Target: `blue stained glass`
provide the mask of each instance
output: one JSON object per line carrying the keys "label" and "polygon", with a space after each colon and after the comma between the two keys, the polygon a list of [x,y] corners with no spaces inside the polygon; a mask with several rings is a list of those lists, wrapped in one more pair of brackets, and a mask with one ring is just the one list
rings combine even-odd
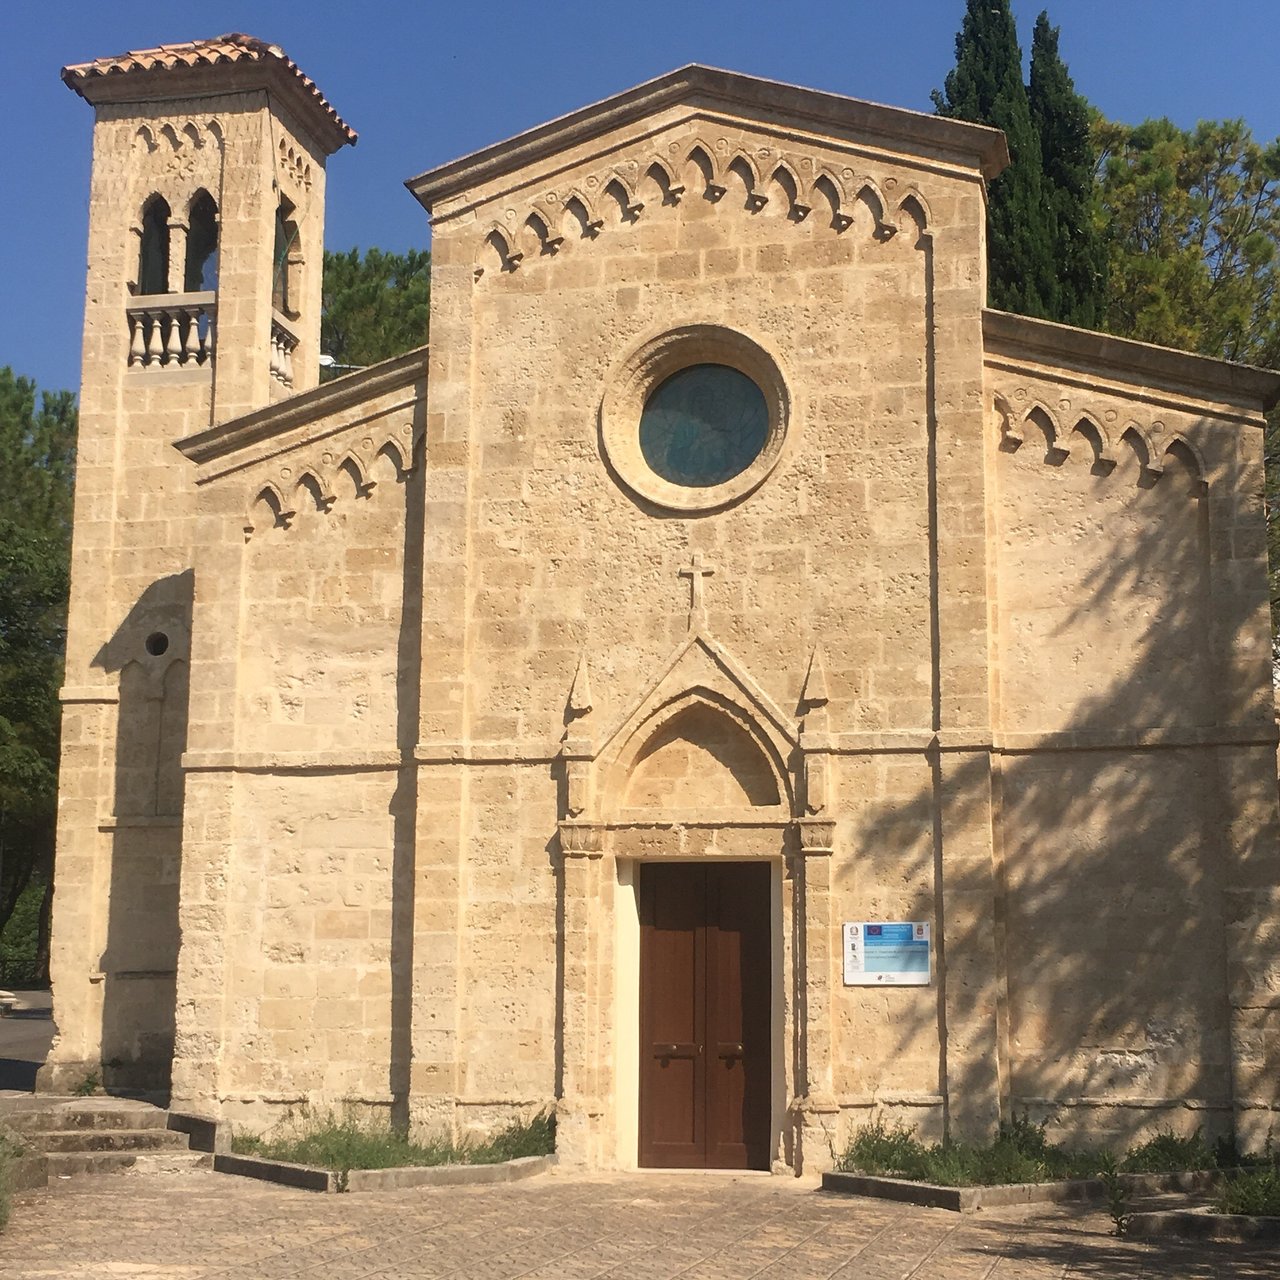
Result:
{"label": "blue stained glass", "polygon": [[745,471],[763,450],[768,435],[769,415],[763,392],[749,377],[726,365],[700,364],[683,369],[663,381],[647,400],[640,420],[639,441],[645,462],[665,481],[686,487],[705,488],[726,482]]}

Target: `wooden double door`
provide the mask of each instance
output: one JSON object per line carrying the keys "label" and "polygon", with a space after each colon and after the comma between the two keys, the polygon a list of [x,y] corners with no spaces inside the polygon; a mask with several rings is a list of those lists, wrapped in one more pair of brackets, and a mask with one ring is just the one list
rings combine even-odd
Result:
{"label": "wooden double door", "polygon": [[644,1168],[770,1168],[771,987],[770,868],[766,863],[643,863],[639,883],[641,935],[641,1029],[639,1163]]}

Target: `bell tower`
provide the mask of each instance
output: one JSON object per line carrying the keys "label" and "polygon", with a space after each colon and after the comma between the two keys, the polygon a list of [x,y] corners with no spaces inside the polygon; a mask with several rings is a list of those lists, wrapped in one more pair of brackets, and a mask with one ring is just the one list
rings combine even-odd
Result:
{"label": "bell tower", "polygon": [[315,386],[318,380],[325,169],[327,157],[356,138],[313,83],[278,46],[235,32],[212,39],[136,51],[63,68],[62,79],[95,108],[76,496],[68,634],[51,970],[59,1035],[41,1077],[41,1088],[71,1089],[93,1076],[109,1087],[163,1096],[172,1055],[182,829],[181,755],[186,746],[194,476],[172,442]]}

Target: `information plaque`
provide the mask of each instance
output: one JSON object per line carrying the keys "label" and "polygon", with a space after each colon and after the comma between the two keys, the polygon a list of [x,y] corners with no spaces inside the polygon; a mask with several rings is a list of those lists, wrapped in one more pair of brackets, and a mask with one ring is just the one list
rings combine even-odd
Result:
{"label": "information plaque", "polygon": [[929,985],[931,979],[930,924],[921,922],[846,922],[843,926],[843,969],[845,985]]}

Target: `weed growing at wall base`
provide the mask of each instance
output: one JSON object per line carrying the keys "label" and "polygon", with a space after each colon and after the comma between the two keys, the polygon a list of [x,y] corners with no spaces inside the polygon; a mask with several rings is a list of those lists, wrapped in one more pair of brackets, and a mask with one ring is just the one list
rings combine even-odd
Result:
{"label": "weed growing at wall base", "polygon": [[1042,1125],[1035,1125],[1024,1117],[1003,1125],[994,1141],[983,1146],[952,1142],[929,1145],[921,1144],[909,1126],[877,1120],[858,1129],[837,1166],[843,1170],[951,1186],[991,1185],[1045,1181],[1094,1176],[1098,1168],[1097,1153],[1089,1150],[1071,1151],[1047,1143]]}
{"label": "weed growing at wall base", "polygon": [[23,1147],[6,1131],[0,1131],[0,1233],[4,1230],[9,1220],[11,1208],[11,1201],[14,1164],[23,1153]]}
{"label": "weed growing at wall base", "polygon": [[1239,1176],[1230,1180],[1223,1185],[1215,1201],[1215,1208],[1218,1213],[1254,1216],[1280,1217],[1280,1161],[1267,1166],[1242,1171]]}
{"label": "weed growing at wall base", "polygon": [[552,1154],[555,1143],[554,1116],[544,1112],[528,1121],[514,1123],[483,1143],[457,1143],[444,1139],[417,1142],[377,1122],[349,1115],[321,1114],[291,1124],[272,1137],[234,1136],[231,1147],[235,1153],[322,1167],[344,1174],[350,1171],[413,1166],[436,1166],[446,1164],[492,1164],[522,1157]]}
{"label": "weed growing at wall base", "polygon": [[928,1146],[920,1142],[910,1126],[878,1120],[857,1129],[837,1166],[842,1171],[895,1177],[947,1186],[979,1186],[1086,1178],[1127,1173],[1160,1173],[1215,1169],[1239,1163],[1231,1143],[1209,1148],[1199,1129],[1186,1138],[1165,1130],[1119,1157],[1096,1148],[1065,1148],[1048,1142],[1044,1124],[1034,1124],[1024,1115],[1002,1125],[995,1140],[982,1146],[948,1141]]}

